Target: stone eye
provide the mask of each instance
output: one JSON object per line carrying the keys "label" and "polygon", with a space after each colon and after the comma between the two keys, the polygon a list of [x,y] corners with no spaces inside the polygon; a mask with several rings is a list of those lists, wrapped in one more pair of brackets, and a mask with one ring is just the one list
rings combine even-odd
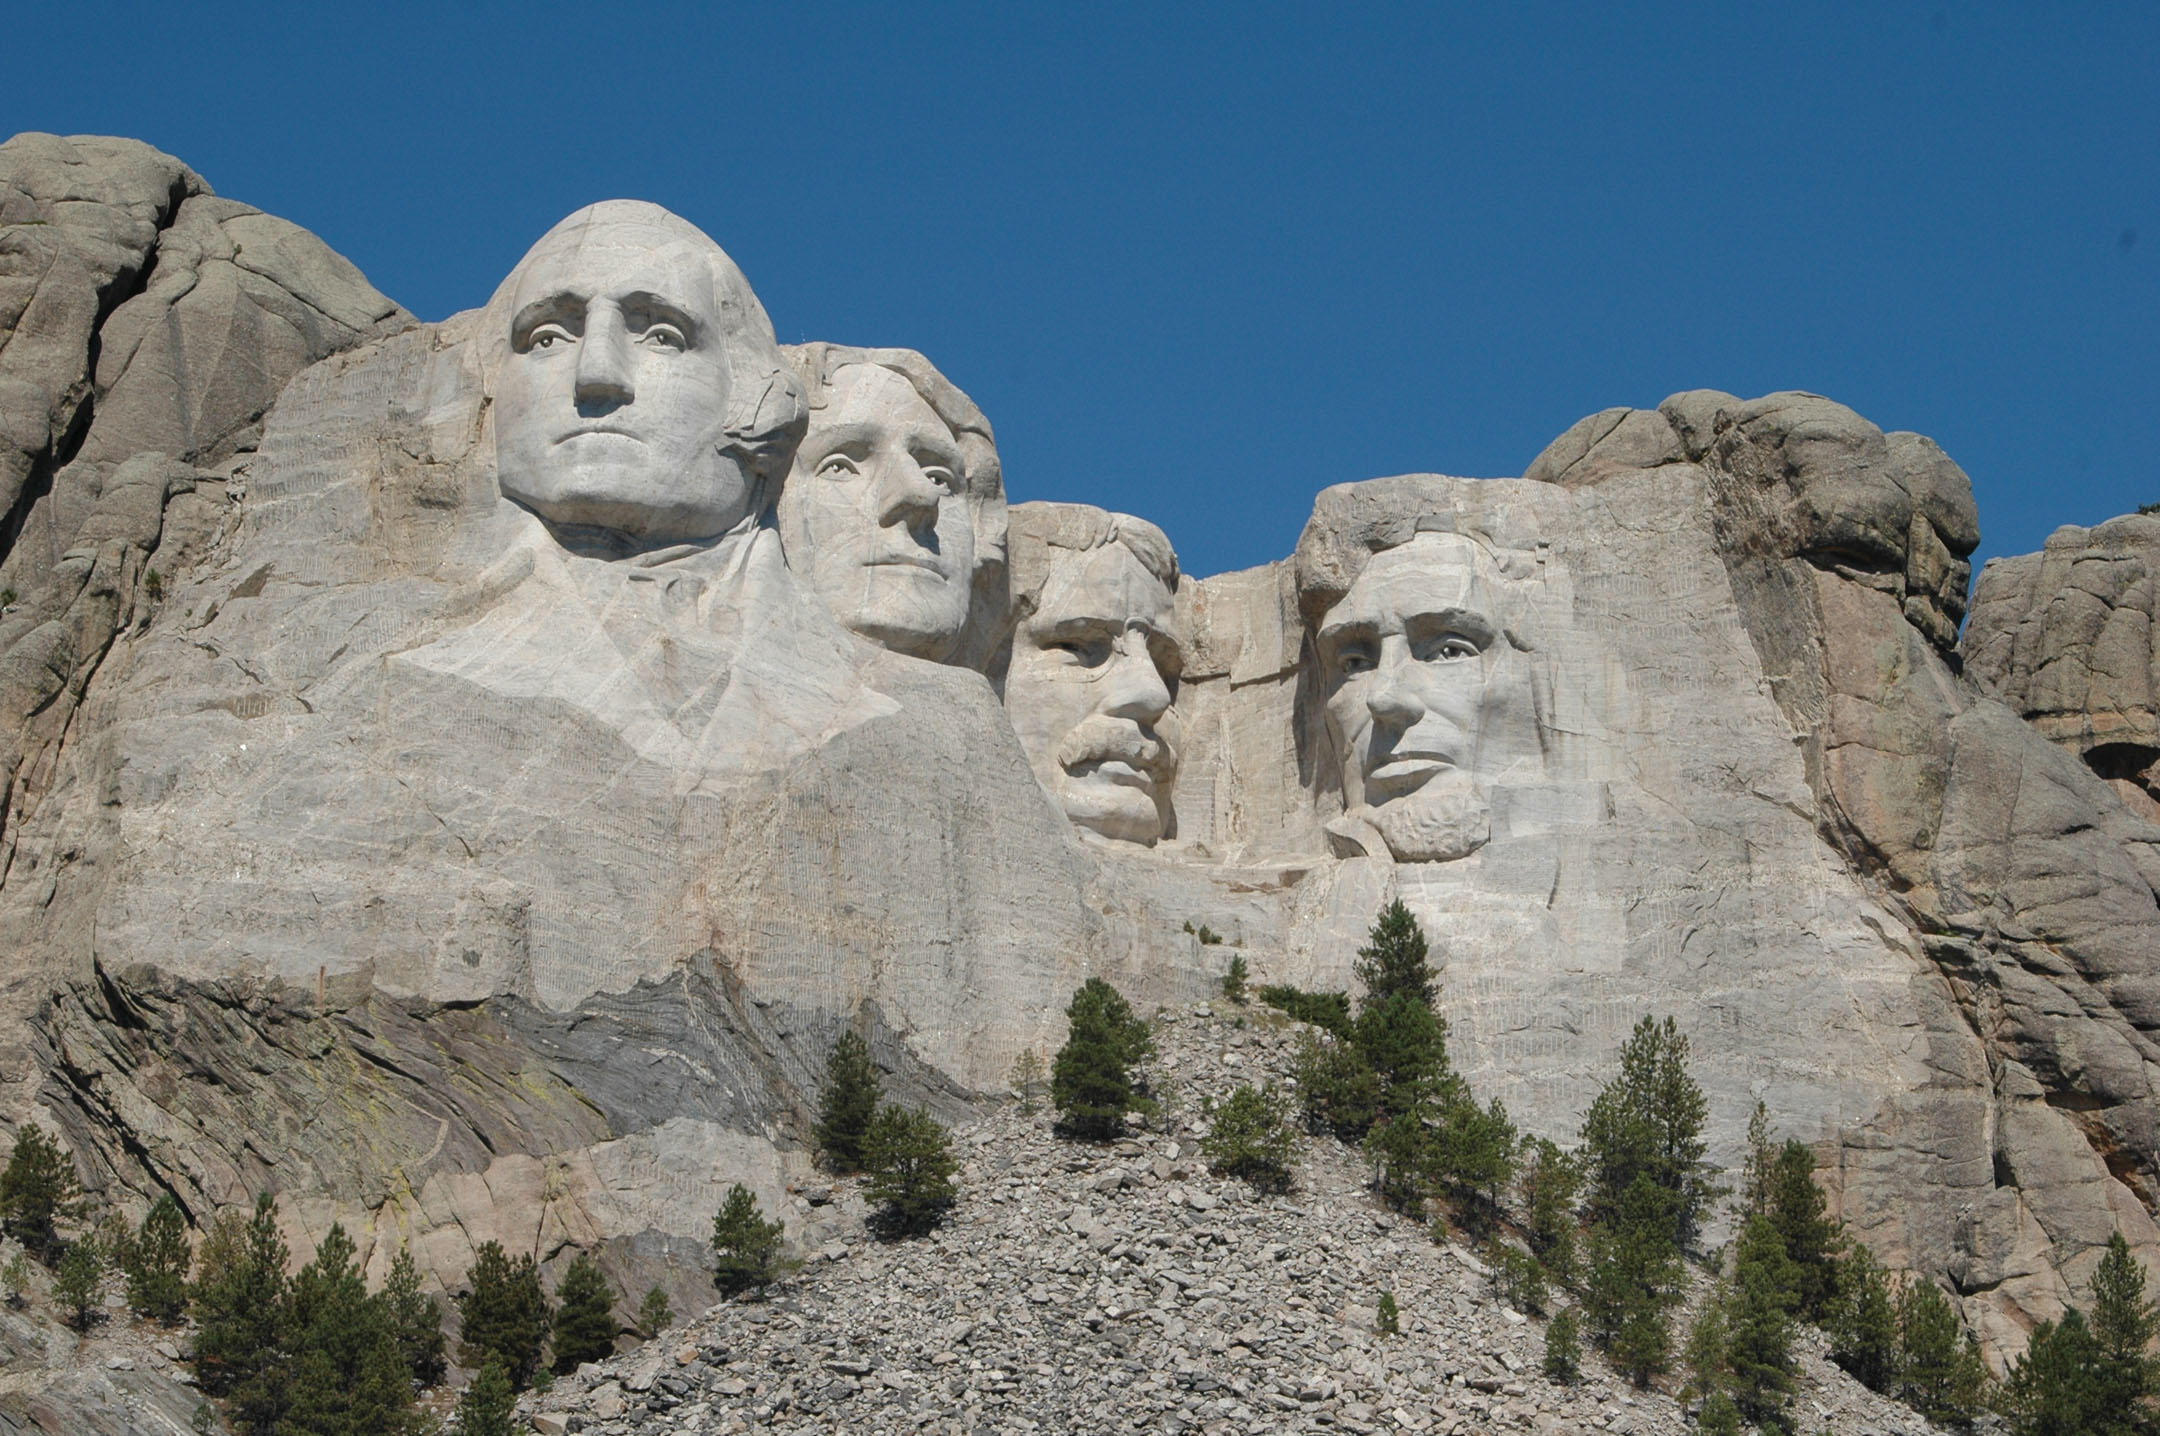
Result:
{"label": "stone eye", "polygon": [[956,491],[958,486],[955,474],[949,469],[939,466],[925,466],[922,471],[926,480],[940,488],[949,492]]}
{"label": "stone eye", "polygon": [[860,472],[854,461],[844,454],[835,453],[827,456],[819,462],[814,472],[817,476],[835,478],[854,476]]}
{"label": "stone eye", "polygon": [[1370,671],[1376,666],[1373,654],[1367,645],[1358,644],[1345,647],[1338,652],[1337,663],[1344,675],[1355,675]]}
{"label": "stone eye", "polygon": [[657,324],[646,330],[641,337],[646,344],[659,348],[679,352],[686,350],[688,346],[686,338],[682,332],[670,325]]}
{"label": "stone eye", "polygon": [[526,346],[528,350],[545,350],[571,342],[572,336],[562,326],[550,324],[542,326],[534,331],[528,337]]}
{"label": "stone eye", "polygon": [[1054,640],[1048,644],[1049,648],[1067,653],[1077,665],[1093,668],[1101,666],[1108,660],[1111,645],[1103,639],[1088,637],[1074,637]]}

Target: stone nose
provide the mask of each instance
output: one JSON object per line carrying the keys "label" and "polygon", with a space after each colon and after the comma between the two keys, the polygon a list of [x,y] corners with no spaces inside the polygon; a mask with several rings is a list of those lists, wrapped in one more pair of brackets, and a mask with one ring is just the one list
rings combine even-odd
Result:
{"label": "stone nose", "polygon": [[1391,636],[1382,641],[1366,701],[1368,709],[1377,723],[1391,731],[1400,732],[1415,724],[1426,712],[1424,705],[1405,681],[1409,677],[1408,648],[1402,638]]}
{"label": "stone nose", "polygon": [[910,455],[896,454],[885,457],[879,465],[876,478],[879,524],[886,526],[904,525],[917,530],[934,526],[944,490],[930,479],[918,462]]}
{"label": "stone nose", "polygon": [[619,312],[597,304],[588,315],[586,329],[578,344],[574,399],[581,411],[619,407],[635,400],[628,331]]}
{"label": "stone nose", "polygon": [[1143,638],[1130,632],[1117,643],[1110,661],[1102,712],[1129,719],[1144,726],[1151,726],[1166,712],[1171,702],[1171,694]]}

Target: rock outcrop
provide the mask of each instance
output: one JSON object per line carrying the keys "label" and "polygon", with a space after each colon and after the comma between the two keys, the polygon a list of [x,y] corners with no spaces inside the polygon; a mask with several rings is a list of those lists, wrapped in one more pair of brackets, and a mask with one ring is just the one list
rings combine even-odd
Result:
{"label": "rock outcrop", "polygon": [[1992,560],[1981,573],[1961,651],[1971,672],[2028,721],[2110,783],[2133,813],[2160,821],[2160,648],[2155,642],[2156,560],[2160,560],[2160,516],[2135,513],[2089,528],[2066,526],[2052,534],[2040,552]]}
{"label": "rock outcrop", "polygon": [[[557,1257],[597,1247],[622,1285],[692,1298],[712,1209],[738,1179],[774,1204],[808,1168],[807,1101],[835,1034],[863,1030],[895,1090],[962,1118],[1023,1048],[1054,1049],[1071,989],[1101,973],[1147,1010],[1207,991],[1235,947],[1261,980],[1339,987],[1375,910],[1400,895],[1434,940],[1458,1066],[1533,1132],[1570,1139],[1613,1049],[1643,1014],[1677,1015],[1712,1099],[1712,1159],[1734,1164],[1754,1101],[1821,1152],[1840,1211],[1888,1262],[1947,1277],[1998,1357],[2078,1297],[2110,1232],[2157,1257],[2160,829],[1960,668],[1955,643],[1978,526],[1966,477],[1936,446],[1815,396],[1696,393],[1579,422],[1517,479],[1393,477],[1323,491],[1294,555],[1245,573],[1182,578],[1160,530],[1078,505],[1016,509],[1009,576],[988,422],[919,355],[879,354],[876,401],[828,397],[820,454],[910,460],[787,533],[781,481],[813,412],[746,279],[712,240],[654,207],[611,201],[557,226],[483,308],[420,326],[299,230],[216,198],[176,162],[126,143],[25,137],[0,150],[11,322],[0,370],[15,493],[0,644],[0,730],[12,784],[0,847],[9,1115],[42,1110],[108,1193],[174,1192],[195,1214],[277,1190],[301,1260],[333,1219],[356,1231],[378,1276],[403,1239],[446,1281],[491,1237]],[[818,534],[847,534],[845,583],[802,582]]]}

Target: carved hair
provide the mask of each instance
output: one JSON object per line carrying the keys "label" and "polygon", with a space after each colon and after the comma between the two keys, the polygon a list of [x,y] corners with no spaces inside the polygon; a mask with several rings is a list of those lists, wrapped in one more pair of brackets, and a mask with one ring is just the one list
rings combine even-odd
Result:
{"label": "carved hair", "polygon": [[994,566],[1001,571],[1007,559],[1007,513],[1000,461],[990,423],[977,405],[918,351],[896,348],[864,348],[821,342],[781,347],[780,353],[804,384],[809,410],[826,408],[837,371],[851,365],[872,365],[902,376],[952,433],[961,450],[963,471],[959,478],[973,512],[977,575]]}
{"label": "carved hair", "polygon": [[1053,549],[1086,553],[1114,542],[1122,544],[1160,584],[1175,594],[1180,577],[1176,556],[1167,536],[1157,525],[1134,516],[1110,512],[1087,504],[1033,502],[1015,507],[1010,514],[1012,604],[1014,621],[1021,621],[1034,612],[1054,561]]}
{"label": "carved hair", "polygon": [[728,404],[723,451],[737,456],[749,480],[749,511],[761,519],[772,510],[807,423],[808,409],[799,378],[782,357],[769,318],[739,267],[714,240],[693,224],[658,205],[634,200],[607,200],[580,209],[553,226],[527,252],[494,293],[485,310],[485,333],[504,339],[503,347],[486,346],[487,392],[494,393],[496,373],[506,348],[518,286],[537,256],[569,234],[625,223],[662,229],[702,251],[710,268],[719,316],[716,332],[728,365]]}

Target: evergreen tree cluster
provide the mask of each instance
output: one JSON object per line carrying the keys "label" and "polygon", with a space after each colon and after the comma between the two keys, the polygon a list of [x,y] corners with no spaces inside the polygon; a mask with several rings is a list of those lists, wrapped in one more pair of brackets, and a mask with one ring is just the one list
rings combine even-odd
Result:
{"label": "evergreen tree cluster", "polygon": [[2091,1315],[2072,1307],[2059,1322],[2043,1322],[2033,1331],[2027,1353],[2010,1369],[2002,1404],[2014,1436],[2151,1436],[2160,1430],[2160,1411],[2155,1410],[2155,1397],[2160,1395],[2160,1370],[2149,1350],[2160,1320],[2145,1294],[2147,1277],[2118,1231],[2095,1272]]}
{"label": "evergreen tree cluster", "polygon": [[[829,1167],[838,1172],[863,1172],[865,1197],[878,1207],[872,1223],[889,1236],[917,1235],[933,1229],[958,1198],[958,1161],[952,1153],[948,1131],[924,1109],[882,1102],[882,1083],[862,1037],[851,1030],[842,1034],[829,1054],[816,1135]],[[758,1290],[774,1279],[781,1225],[765,1222],[748,1190],[737,1184],[716,1220],[714,1243],[717,1282],[732,1295]],[[1032,1061],[1024,1071],[1016,1064],[1024,1095],[1036,1078]]]}
{"label": "evergreen tree cluster", "polygon": [[[1423,934],[1408,908],[1398,899],[1381,911],[1353,968],[1364,990],[1353,1017],[1329,1026],[1326,1037],[1308,1034],[1297,1056],[1295,1070],[1307,1127],[1364,1146],[1381,1196],[1402,1210],[1419,1211],[1431,1200],[1445,1201],[1459,1218],[1480,1231],[1490,1230],[1517,1164],[1517,1130],[1497,1099],[1481,1108],[1448,1060],[1445,1022],[1433,1008],[1437,987]],[[1298,1015],[1310,994],[1277,1001],[1274,988],[1262,988],[1261,997]]]}
{"label": "evergreen tree cluster", "polygon": [[419,1291],[418,1275],[408,1252],[401,1252],[383,1289],[371,1293],[357,1264],[354,1244],[341,1226],[333,1225],[310,1262],[288,1276],[288,1250],[278,1230],[273,1200],[260,1196],[250,1217],[223,1212],[204,1237],[188,1297],[197,1323],[195,1372],[202,1391],[224,1400],[229,1421],[244,1436],[403,1436],[423,1429],[414,1401],[421,1386],[440,1380],[444,1370],[440,1306]]}

